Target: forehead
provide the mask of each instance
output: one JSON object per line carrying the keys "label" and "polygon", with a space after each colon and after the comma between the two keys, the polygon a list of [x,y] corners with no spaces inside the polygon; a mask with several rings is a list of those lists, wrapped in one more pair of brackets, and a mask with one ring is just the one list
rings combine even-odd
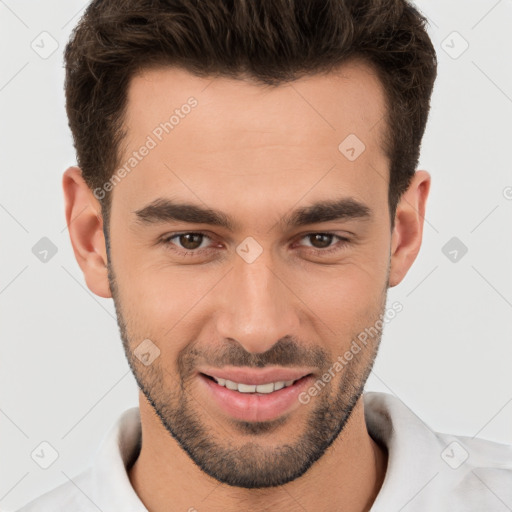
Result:
{"label": "forehead", "polygon": [[[276,86],[262,85],[251,80],[216,77],[200,78],[180,68],[164,67],[145,70],[131,79],[124,122],[126,131],[121,166],[132,160],[128,178],[113,190],[114,197],[122,193],[134,207],[168,193],[186,193],[190,197],[215,199],[240,198],[250,191],[252,199],[266,195],[270,184],[275,195],[280,190],[297,200],[304,192],[305,187],[321,181],[312,193],[331,190],[335,183],[339,186],[338,196],[346,189],[347,194],[371,195],[376,185],[387,189],[387,159],[383,152],[382,139],[385,128],[385,93],[375,71],[362,61],[351,61],[330,74],[314,75]],[[144,155],[133,162],[133,153],[144,147]]]}

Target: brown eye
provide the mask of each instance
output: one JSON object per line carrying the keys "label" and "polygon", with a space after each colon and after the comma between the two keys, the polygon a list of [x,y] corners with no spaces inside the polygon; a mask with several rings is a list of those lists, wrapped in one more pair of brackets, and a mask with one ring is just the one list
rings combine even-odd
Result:
{"label": "brown eye", "polygon": [[343,250],[350,243],[350,239],[331,233],[308,233],[300,238],[310,242],[301,245],[308,247],[310,252],[314,253],[320,256],[327,255]]}
{"label": "brown eye", "polygon": [[203,235],[196,233],[188,233],[177,236],[180,243],[184,249],[190,250],[194,250],[199,248],[203,239]]}
{"label": "brown eye", "polygon": [[316,248],[321,249],[328,247],[329,247],[333,239],[333,235],[321,233],[315,233],[317,234],[308,235],[309,238],[312,243],[312,246]]}
{"label": "brown eye", "polygon": [[173,250],[184,255],[189,255],[191,256],[209,249],[207,248],[208,242],[211,240],[209,236],[199,232],[187,232],[185,233],[176,233],[168,236],[162,239],[161,243]]}

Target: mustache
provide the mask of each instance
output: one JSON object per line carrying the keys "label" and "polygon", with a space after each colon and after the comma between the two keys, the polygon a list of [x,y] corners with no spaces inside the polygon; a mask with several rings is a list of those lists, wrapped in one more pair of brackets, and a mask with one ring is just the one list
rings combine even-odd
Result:
{"label": "mustache", "polygon": [[251,353],[246,351],[238,341],[228,338],[226,344],[220,347],[206,347],[200,350],[197,346],[185,348],[178,356],[178,366],[183,375],[194,371],[195,367],[201,364],[215,367],[232,366],[259,368],[276,365],[284,367],[307,366],[322,368],[328,365],[329,359],[329,353],[320,347],[307,347],[291,336],[286,336],[278,340],[268,351],[260,353]]}

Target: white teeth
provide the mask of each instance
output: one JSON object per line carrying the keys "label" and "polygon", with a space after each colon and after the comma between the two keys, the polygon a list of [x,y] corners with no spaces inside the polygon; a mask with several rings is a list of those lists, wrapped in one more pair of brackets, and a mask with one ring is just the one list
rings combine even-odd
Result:
{"label": "white teeth", "polygon": [[238,391],[244,393],[252,393],[256,392],[256,385],[249,385],[240,383],[239,385],[238,383]]}
{"label": "white teeth", "polygon": [[268,394],[286,387],[290,386],[296,381],[292,380],[273,382],[257,385],[252,385],[234,382],[227,379],[218,378],[214,378],[218,384],[231,390],[235,390],[242,393],[256,393]]}
{"label": "white teeth", "polygon": [[258,385],[256,387],[256,392],[260,393],[264,393],[264,394],[273,392],[274,390],[274,383],[266,383],[268,384],[264,384]]}
{"label": "white teeth", "polygon": [[226,387],[231,390],[238,390],[238,384],[235,383],[235,382],[228,380],[226,380],[225,384],[225,388]]}

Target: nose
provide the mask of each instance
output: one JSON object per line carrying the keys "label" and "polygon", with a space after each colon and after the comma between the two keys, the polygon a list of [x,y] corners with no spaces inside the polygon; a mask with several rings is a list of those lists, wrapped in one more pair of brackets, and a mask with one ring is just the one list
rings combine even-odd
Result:
{"label": "nose", "polygon": [[231,338],[237,341],[250,353],[261,353],[267,351],[282,337],[296,334],[300,323],[299,311],[298,306],[300,302],[290,289],[289,279],[290,273],[278,269],[273,264],[268,251],[264,251],[254,262],[248,263],[238,256],[235,257],[234,267],[226,276],[218,293],[222,298],[221,303],[216,315],[218,334],[221,339]]}

